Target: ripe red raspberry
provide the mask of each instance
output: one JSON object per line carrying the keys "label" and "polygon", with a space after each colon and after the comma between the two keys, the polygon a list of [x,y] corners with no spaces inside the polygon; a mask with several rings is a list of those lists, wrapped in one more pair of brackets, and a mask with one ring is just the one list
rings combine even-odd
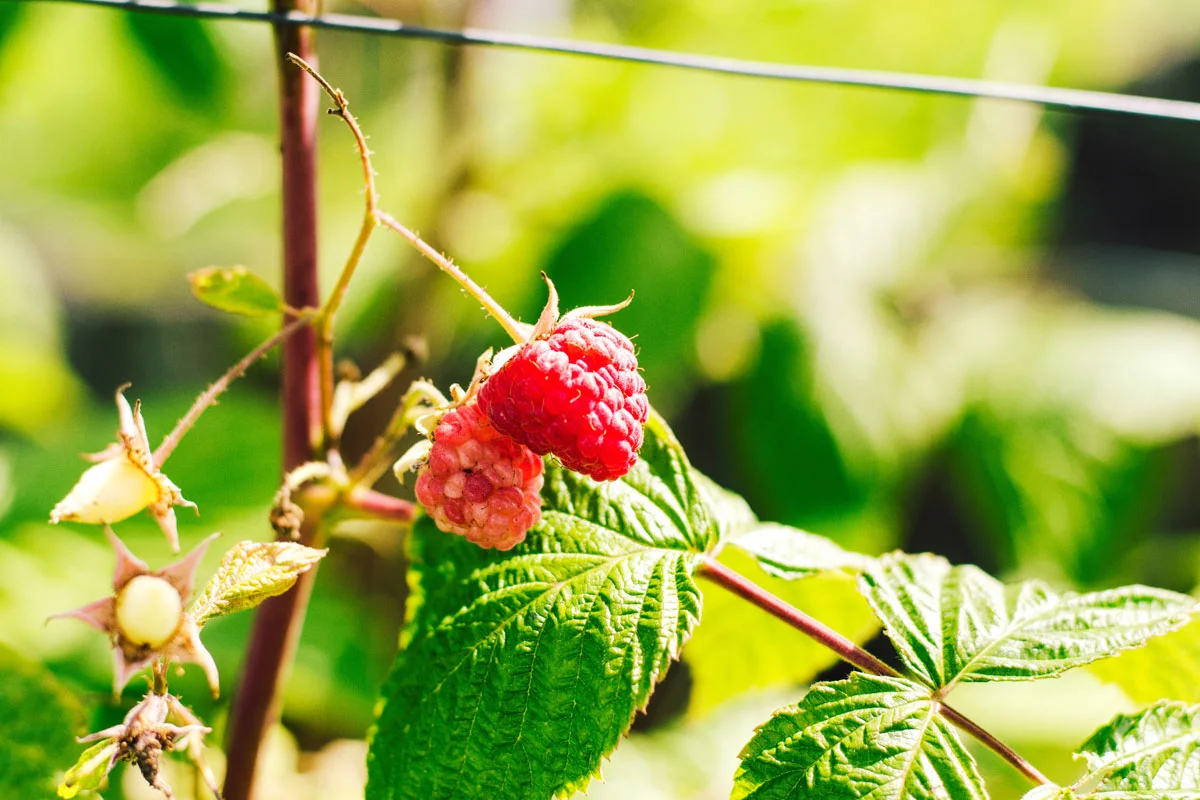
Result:
{"label": "ripe red raspberry", "polygon": [[610,325],[586,317],[567,316],[549,331],[527,342],[481,385],[479,403],[496,429],[540,455],[554,454],[566,467],[601,481],[617,479],[627,473],[636,462],[649,407],[632,342]]}
{"label": "ripe red raspberry", "polygon": [[543,461],[532,451],[496,431],[475,402],[445,412],[433,433],[431,450],[426,465],[422,467],[415,488],[417,498],[441,530],[465,536],[468,540],[485,548],[509,549],[522,541],[529,530],[540,520],[541,490],[543,483]]}

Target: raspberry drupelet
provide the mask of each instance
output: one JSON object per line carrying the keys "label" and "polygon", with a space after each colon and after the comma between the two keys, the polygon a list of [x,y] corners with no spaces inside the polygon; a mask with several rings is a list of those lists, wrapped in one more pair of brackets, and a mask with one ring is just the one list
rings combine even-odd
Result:
{"label": "raspberry drupelet", "polygon": [[543,483],[543,462],[535,453],[496,430],[475,402],[451,409],[442,416],[434,431],[427,463],[421,468],[415,487],[416,497],[441,530],[465,536],[470,541],[483,547],[507,551],[523,540],[527,532],[540,520],[541,490]]}
{"label": "raspberry drupelet", "polygon": [[643,427],[649,412],[645,383],[640,374],[632,341],[608,324],[583,316],[566,315],[547,333],[536,335],[517,350],[479,389],[479,403],[496,429],[540,455],[554,454],[566,468],[585,474],[598,481],[614,480],[626,474],[633,467],[643,440]]}

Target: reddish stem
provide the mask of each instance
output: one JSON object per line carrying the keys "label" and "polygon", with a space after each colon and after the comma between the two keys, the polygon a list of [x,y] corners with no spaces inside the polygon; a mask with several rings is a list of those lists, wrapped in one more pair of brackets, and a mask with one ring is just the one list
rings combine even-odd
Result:
{"label": "reddish stem", "polygon": [[[284,299],[293,308],[318,307],[321,303],[317,274],[317,213],[315,143],[319,87],[285,59],[290,51],[315,64],[314,31],[308,27],[276,25],[275,43],[279,66],[282,157]],[[276,694],[295,650],[315,571],[310,569],[287,594],[263,602],[257,613],[240,686],[233,708],[227,750],[229,758],[225,787],[225,800],[250,800],[261,744],[278,715]],[[316,331],[307,327],[285,342],[282,361],[283,467],[285,473],[313,458],[320,437],[321,397]],[[317,14],[316,0],[272,0],[272,11],[280,14],[295,11],[310,15]],[[301,540],[309,545],[318,532],[319,520],[307,520],[301,531]]]}
{"label": "reddish stem", "polygon": [[[705,556],[699,574],[707,578],[800,631],[829,649],[851,664],[867,672],[878,675],[900,677],[900,673],[858,646],[851,640],[782,600],[709,556]],[[1046,784],[1050,782],[1036,767],[979,725],[937,698],[939,711],[950,722],[971,735],[998,754],[1035,784]]]}
{"label": "reddish stem", "polygon": [[769,613],[823,645],[851,664],[867,672],[878,675],[899,676],[898,672],[857,645],[853,641],[796,608],[712,558],[705,556],[700,574]]}
{"label": "reddish stem", "polygon": [[416,515],[416,508],[411,502],[372,490],[359,488],[352,491],[345,498],[345,503],[348,508],[355,509],[377,518],[406,524],[414,522]]}

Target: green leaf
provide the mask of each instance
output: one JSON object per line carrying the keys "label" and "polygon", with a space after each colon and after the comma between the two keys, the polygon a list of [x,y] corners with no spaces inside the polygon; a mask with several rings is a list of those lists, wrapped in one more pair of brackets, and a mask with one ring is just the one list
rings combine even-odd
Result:
{"label": "green leaf", "polygon": [[311,548],[292,542],[271,542],[261,543],[246,541],[237,544],[226,553],[217,571],[193,604],[190,612],[197,625],[201,626],[212,619],[256,606],[267,598],[281,594],[291,588],[300,575],[308,571],[326,554],[328,550]]}
{"label": "green leaf", "polygon": [[[777,686],[805,684],[838,661],[838,657],[819,643],[799,635],[785,623],[753,607],[728,591],[705,592],[703,620],[683,654],[693,680],[687,714],[699,717],[745,692]],[[852,639],[857,644],[863,644],[879,631],[879,623],[855,587],[854,577],[841,572],[812,573],[802,581],[769,576],[745,553],[734,548],[724,548],[719,560],[766,590]]]}
{"label": "green leaf", "polygon": [[220,56],[206,26],[201,20],[172,18],[148,14],[131,13],[123,16],[132,39],[172,91],[178,101],[190,107],[201,106],[212,109],[217,103],[221,90],[223,67]]}
{"label": "green leaf", "polygon": [[208,305],[223,311],[249,316],[262,316],[282,311],[285,307],[282,298],[265,280],[240,265],[230,268],[212,267],[199,270],[189,274],[188,278],[193,292],[198,299]]}
{"label": "green leaf", "polygon": [[703,495],[719,531],[719,539],[725,540],[741,533],[757,525],[758,519],[744,498],[737,494],[722,487],[698,470],[692,470],[692,478]]}
{"label": "green leaf", "polygon": [[77,700],[43,667],[18,657],[13,651],[0,646],[0,736],[0,797],[30,800],[54,797],[55,776],[75,758],[78,748],[74,736],[83,730],[85,721],[83,712]]}
{"label": "green leaf", "polygon": [[765,571],[778,577],[793,579],[831,570],[862,571],[875,561],[866,556],[844,550],[830,539],[780,524],[766,523],[755,527],[731,540],[731,544],[738,546],[755,557]]}
{"label": "green leaf", "polygon": [[1072,668],[1113,655],[1187,623],[1196,604],[1186,595],[1144,586],[1132,586],[1081,595],[1070,593],[1059,595],[1039,580],[1006,585],[971,565],[955,567],[936,555],[888,554],[861,576],[860,587],[905,663],[923,681],[935,689],[963,681],[1025,680],[1055,676]]}
{"label": "green leaf", "polygon": [[1200,798],[1200,705],[1190,707],[1184,703],[1163,701],[1134,715],[1119,714],[1112,722],[1096,731],[1082,746],[1078,755],[1087,761],[1088,773],[1074,787],[1080,798],[1103,798],[1107,800]]}
{"label": "green leaf", "polygon": [[543,519],[523,544],[506,554],[483,551],[426,523],[416,526],[414,563],[423,602],[408,630],[410,641],[396,662],[369,754],[368,800],[427,798],[546,798],[584,789],[618,741],[698,622],[701,599],[692,574],[702,553],[715,543],[718,530],[679,445],[657,417],[648,424],[639,462],[622,480],[600,484],[551,464],[547,465]]}
{"label": "green leaf", "polygon": [[1164,698],[1194,703],[1200,701],[1200,618],[1179,629],[1152,639],[1143,647],[1125,652],[1114,658],[1089,665],[1089,670],[1103,680],[1117,684],[1129,698],[1142,706]]}
{"label": "green leaf", "polygon": [[869,797],[875,800],[973,800],[987,797],[973,760],[949,725],[940,717],[927,689],[906,679],[853,673],[847,680],[814,685],[797,705],[783,708],[761,727],[739,756],[743,760],[735,776],[733,800],[778,800],[818,798],[829,800]]}
{"label": "green leaf", "polygon": [[96,743],[83,752],[77,761],[67,772],[57,791],[60,798],[73,798],[81,791],[99,789],[112,766],[119,744],[115,739],[109,738]]}

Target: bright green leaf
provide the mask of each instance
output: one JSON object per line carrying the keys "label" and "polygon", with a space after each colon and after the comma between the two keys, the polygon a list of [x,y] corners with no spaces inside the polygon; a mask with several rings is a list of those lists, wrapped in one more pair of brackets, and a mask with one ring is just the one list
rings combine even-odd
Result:
{"label": "bright green leaf", "polygon": [[99,789],[112,766],[119,746],[116,740],[109,738],[96,743],[81,754],[75,764],[68,770],[57,792],[60,798],[73,798],[81,791]]}
{"label": "bright green leaf", "polygon": [[6,648],[0,647],[0,775],[0,797],[33,800],[54,797],[54,777],[75,759],[78,747],[73,737],[84,728],[84,715],[77,701],[42,667],[21,658]]}
{"label": "bright green leaf", "polygon": [[757,526],[731,540],[731,544],[738,546],[755,557],[764,570],[773,575],[784,578],[800,578],[828,570],[846,570],[861,571],[873,562],[871,558],[844,550],[830,539],[780,524],[766,523]]}
{"label": "bright green leaf", "polygon": [[278,312],[284,309],[283,299],[267,282],[244,267],[237,266],[230,268],[212,267],[198,270],[189,274],[188,278],[193,292],[197,298],[206,304],[223,311],[249,316],[261,316]]}
{"label": "bright green leaf", "polygon": [[[787,684],[794,685],[810,682],[819,672],[835,664],[839,658],[825,647],[795,631],[785,623],[753,607],[729,591],[717,590],[705,592],[703,620],[683,654],[693,680],[687,713],[698,716],[706,714],[719,705],[747,691]],[[746,554],[734,548],[724,548],[719,560],[775,595],[862,645],[879,630],[879,623],[855,587],[853,576],[838,572],[814,574],[802,580],[789,580],[768,575]]]}
{"label": "bright green leaf", "polygon": [[1077,755],[1086,759],[1089,771],[1074,787],[1080,798],[1112,800],[1157,800],[1169,798],[1200,798],[1200,705],[1190,707],[1184,703],[1163,701],[1134,715],[1120,714],[1085,741]]}
{"label": "bright green leaf", "polygon": [[192,606],[190,613],[197,625],[202,625],[213,618],[254,607],[266,599],[283,593],[293,585],[300,575],[306,572],[328,552],[290,542],[271,542],[261,543],[245,541],[237,544],[226,553],[217,571]]}
{"label": "bright green leaf", "polygon": [[814,685],[798,704],[780,710],[757,731],[740,755],[742,762],[735,777],[733,800],[780,800],[817,798],[832,800],[869,797],[875,800],[975,800],[987,797],[973,760],[955,733],[940,715],[926,688],[905,679],[853,673],[847,680]]}
{"label": "bright green leaf", "polygon": [[757,525],[759,521],[743,497],[722,487],[699,471],[693,470],[692,478],[703,495],[719,530],[721,540],[726,540]]}
{"label": "bright green leaf", "polygon": [[1200,701],[1200,619],[1195,619],[1182,628],[1152,639],[1143,647],[1125,652],[1114,658],[1092,664],[1088,669],[1103,680],[1117,684],[1129,698],[1140,705],[1145,705],[1164,698],[1192,703]]}
{"label": "bright green leaf", "polygon": [[953,567],[940,556],[896,553],[885,556],[861,576],[860,585],[904,662],[927,684],[937,689],[961,681],[1024,680],[1055,676],[1070,669],[1143,644],[1151,638],[1186,624],[1196,603],[1185,595],[1143,586],[1132,586],[1081,595],[1055,592],[1038,580],[1007,586],[971,565]]}
{"label": "bright green leaf", "polygon": [[681,448],[657,417],[649,423],[637,466],[620,481],[600,483],[548,464],[542,521],[523,544],[506,554],[486,552],[423,523],[414,535],[422,604],[409,628],[410,642],[398,658],[370,750],[368,800],[471,798],[528,800],[583,790],[616,745],[696,625],[700,611],[700,594],[692,575],[701,553],[715,544],[718,531]]}

